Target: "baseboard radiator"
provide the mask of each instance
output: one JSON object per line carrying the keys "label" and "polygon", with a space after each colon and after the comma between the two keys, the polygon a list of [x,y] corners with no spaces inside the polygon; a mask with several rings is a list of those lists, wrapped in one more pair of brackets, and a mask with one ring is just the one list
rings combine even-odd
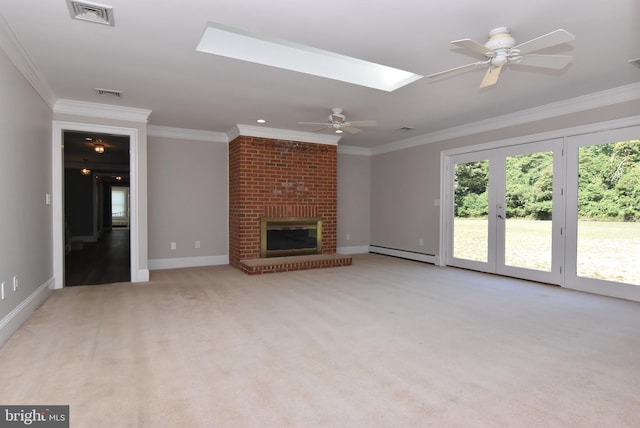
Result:
{"label": "baseboard radiator", "polygon": [[437,264],[438,260],[436,255],[428,254],[385,247],[371,245],[369,248],[369,252],[372,253],[385,255],[397,257],[405,259],[424,262],[432,264]]}

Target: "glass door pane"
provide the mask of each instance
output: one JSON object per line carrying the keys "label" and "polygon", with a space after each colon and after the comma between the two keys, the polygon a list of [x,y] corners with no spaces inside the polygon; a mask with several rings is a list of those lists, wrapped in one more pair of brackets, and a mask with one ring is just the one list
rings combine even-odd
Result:
{"label": "glass door pane", "polygon": [[638,260],[640,253],[640,139],[632,139],[578,147],[578,178],[577,237],[576,274],[581,277],[640,285],[640,264]]}
{"label": "glass door pane", "polygon": [[504,265],[509,266],[550,272],[552,267],[552,253],[553,231],[552,227],[553,207],[553,151],[548,151],[508,156],[505,161],[506,170],[505,203],[506,208],[504,214],[498,213],[504,217]]}
{"label": "glass door pane", "polygon": [[489,229],[488,215],[489,211],[489,198],[488,194],[489,186],[489,160],[454,163],[454,204],[453,227],[453,258],[487,263],[489,255],[488,239]]}

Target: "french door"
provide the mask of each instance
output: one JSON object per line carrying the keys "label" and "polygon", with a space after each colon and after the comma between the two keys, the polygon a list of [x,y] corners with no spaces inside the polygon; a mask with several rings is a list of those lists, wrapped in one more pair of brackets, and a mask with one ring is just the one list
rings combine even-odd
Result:
{"label": "french door", "polygon": [[565,280],[566,287],[640,301],[640,125],[613,130],[567,137],[567,195],[566,202],[567,220],[566,258],[567,274]]}
{"label": "french door", "polygon": [[449,208],[447,265],[556,284],[561,284],[563,275],[564,216],[563,209],[563,139],[555,139],[546,141],[450,156],[448,166],[451,201]]}
{"label": "french door", "polygon": [[579,290],[640,301],[640,166],[640,125],[623,128],[587,133],[539,142],[445,156],[444,166],[443,211],[444,262],[448,265],[561,285]]}

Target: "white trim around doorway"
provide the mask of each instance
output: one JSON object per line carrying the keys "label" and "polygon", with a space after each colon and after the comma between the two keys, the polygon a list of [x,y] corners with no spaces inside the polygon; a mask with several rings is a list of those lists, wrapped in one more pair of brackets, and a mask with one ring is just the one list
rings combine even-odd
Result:
{"label": "white trim around doorway", "polygon": [[131,282],[144,282],[149,280],[149,270],[146,266],[148,260],[142,260],[140,248],[141,244],[139,240],[141,226],[146,223],[146,219],[140,218],[139,214],[140,170],[138,166],[139,154],[139,144],[138,129],[134,128],[59,121],[53,120],[52,151],[52,198],[53,220],[53,263],[54,277],[53,288],[59,289],[64,287],[64,259],[65,255],[64,228],[64,202],[63,179],[64,174],[63,155],[63,131],[74,131],[104,133],[128,136],[130,151],[130,175],[131,221],[130,225],[131,231],[130,245],[131,249]]}

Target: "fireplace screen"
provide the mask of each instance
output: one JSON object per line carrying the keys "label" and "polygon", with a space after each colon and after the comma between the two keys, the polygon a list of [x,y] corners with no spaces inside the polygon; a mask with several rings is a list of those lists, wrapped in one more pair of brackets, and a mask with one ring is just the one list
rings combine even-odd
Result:
{"label": "fireplace screen", "polygon": [[261,257],[272,257],[311,254],[321,253],[321,235],[322,237],[321,228],[322,222],[320,218],[314,217],[288,217],[284,218],[261,218]]}

